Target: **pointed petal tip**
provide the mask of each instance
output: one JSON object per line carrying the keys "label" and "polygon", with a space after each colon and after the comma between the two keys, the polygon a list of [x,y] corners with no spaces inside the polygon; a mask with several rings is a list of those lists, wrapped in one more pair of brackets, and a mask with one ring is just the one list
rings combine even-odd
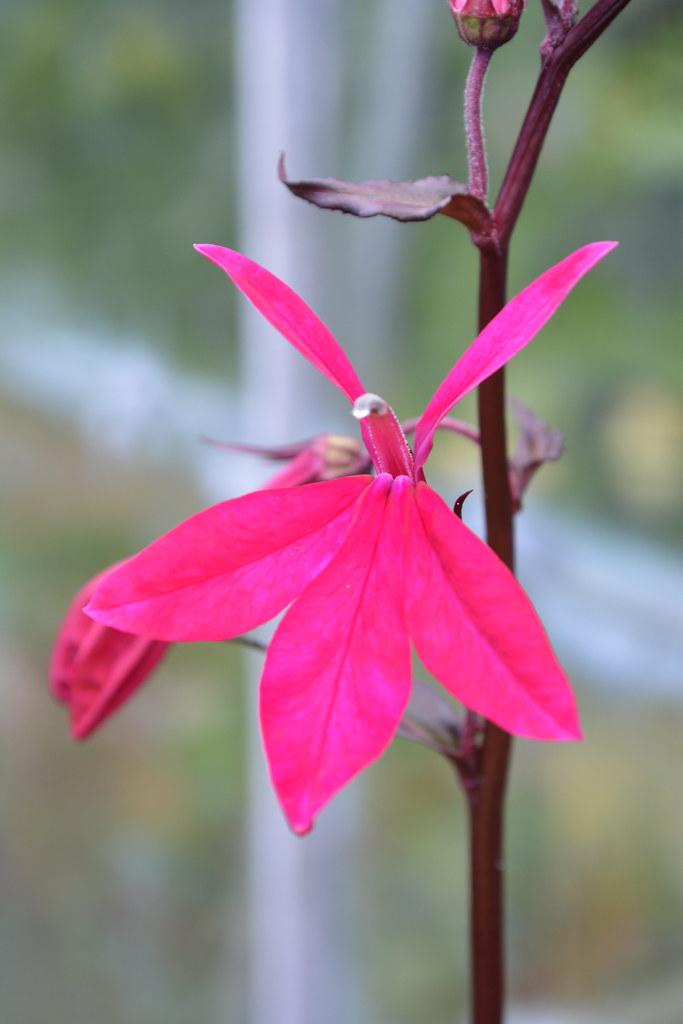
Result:
{"label": "pointed petal tip", "polygon": [[595,253],[596,261],[608,254],[618,247],[620,243],[615,240],[605,240],[591,243],[584,247],[584,252],[591,251]]}
{"label": "pointed petal tip", "polygon": [[294,819],[289,819],[289,826],[296,838],[304,838],[313,831],[314,823],[313,819],[302,819],[298,820]]}
{"label": "pointed petal tip", "polygon": [[83,613],[95,622],[108,628],[135,636],[143,637],[152,640],[158,640],[165,639],[149,633],[133,626],[121,616],[121,609],[117,606],[112,607],[98,601],[98,592],[103,588],[98,587],[92,596],[89,602],[83,609]]}
{"label": "pointed petal tip", "polygon": [[543,728],[543,730],[536,730],[530,731],[522,730],[514,732],[521,738],[539,742],[560,742],[558,743],[583,742],[584,736],[577,717],[568,723],[561,723],[557,720],[551,728]]}
{"label": "pointed petal tip", "polygon": [[565,742],[583,742],[585,738],[581,726],[577,720],[573,726],[565,730],[564,734],[561,739]]}
{"label": "pointed petal tip", "polygon": [[[122,629],[117,622],[116,609],[109,608],[104,604],[98,603],[98,593],[101,587],[97,587],[87,605],[83,606],[83,613],[95,622],[108,627],[116,629]],[[122,631],[127,632],[124,628]]]}
{"label": "pointed petal tip", "polygon": [[194,243],[193,247],[196,252],[225,269],[227,263],[242,261],[246,262],[248,260],[237,252],[224,246],[213,243]]}

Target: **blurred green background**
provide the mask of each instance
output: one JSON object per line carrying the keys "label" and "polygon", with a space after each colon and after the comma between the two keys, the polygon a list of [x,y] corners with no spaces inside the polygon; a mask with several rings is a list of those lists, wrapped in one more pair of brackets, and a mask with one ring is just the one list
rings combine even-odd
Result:
{"label": "blurred green background", "polygon": [[[233,5],[218,0],[80,3],[75,0],[5,0],[0,10],[0,211],[0,467],[0,676],[3,713],[0,723],[0,984],[3,1024],[144,1024],[248,1020],[245,991],[245,709],[239,652],[207,645],[176,650],[137,699],[85,747],[70,744],[65,716],[48,697],[45,677],[52,637],[71,595],[83,581],[207,502],[188,465],[200,434],[235,429],[231,403],[239,381],[236,296],[191,251],[193,240],[237,244],[234,25]],[[508,839],[510,982],[516,1003],[595,1013],[565,1020],[683,1023],[683,816],[681,812],[683,671],[680,653],[683,547],[683,367],[679,349],[681,314],[683,11],[670,0],[634,3],[572,75],[512,246],[511,287],[518,288],[552,262],[591,239],[617,238],[622,246],[582,287],[537,345],[510,369],[511,391],[564,431],[568,452],[536,482],[527,506],[570,566],[588,550],[597,576],[610,575],[615,652],[606,648],[574,669],[588,740],[580,747],[518,746],[512,779]],[[446,1020],[466,1005],[465,836],[462,802],[444,764],[401,741],[359,782],[361,821],[345,898],[352,905],[351,942],[363,1021]],[[325,250],[301,253],[337,274],[332,296],[312,304],[344,340],[348,281],[343,252],[373,234],[401,254],[383,386],[406,416],[415,414],[474,330],[475,259],[465,232],[446,219],[405,227],[318,214],[292,199],[294,227],[319,217]],[[376,55],[363,32],[370,3],[346,4],[340,18],[341,120],[319,128],[339,157],[325,166],[293,167],[293,172],[371,177],[465,172],[459,100],[469,54],[457,43],[445,4],[435,24],[414,143],[402,166],[386,167],[380,150],[358,148],[365,93]],[[535,77],[541,17],[533,4],[517,39],[494,60],[485,101],[493,184],[498,183]],[[148,410],[132,406],[125,372],[130,364],[158,397],[158,378],[184,381],[196,400],[178,459],[162,448]],[[621,619],[619,597],[640,598],[675,667],[654,687],[645,663],[636,685],[613,679],[608,666],[629,658],[630,619]],[[473,455],[450,441],[439,448],[439,470],[471,481],[477,470]],[[203,385],[224,383],[226,409],[204,414]],[[227,455],[211,471],[234,494],[240,469]],[[74,414],[74,382],[91,380],[93,403]],[[113,367],[122,376],[106,409],[95,396]],[[358,365],[372,361],[373,337],[355,338]],[[384,53],[390,79],[411,73]],[[600,647],[600,632],[572,642]],[[126,433],[118,404],[137,427]]]}

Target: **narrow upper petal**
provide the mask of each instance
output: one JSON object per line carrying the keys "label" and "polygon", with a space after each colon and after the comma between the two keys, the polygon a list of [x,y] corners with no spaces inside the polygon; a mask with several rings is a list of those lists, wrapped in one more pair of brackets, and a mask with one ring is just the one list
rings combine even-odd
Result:
{"label": "narrow upper petal", "polygon": [[203,244],[195,245],[195,249],[223,269],[233,282],[271,324],[306,358],[353,402],[365,389],[348,358],[330,331],[297,294],[269,271],[237,252],[218,245]]}
{"label": "narrow upper petal", "polygon": [[532,340],[554,313],[581,278],[598,262],[616,246],[617,242],[598,242],[583,247],[549,269],[511,300],[483,330],[459,359],[434,394],[417,426],[415,434],[415,461],[418,468],[424,464],[431,450],[434,434],[441,420],[459,400],[505,364]]}
{"label": "narrow upper petal", "polygon": [[406,613],[412,640],[424,665],[461,702],[513,734],[536,739],[559,740],[580,739],[581,733],[573,694],[532,605],[517,581],[499,558],[456,517],[438,495],[424,484],[419,484],[410,513],[406,581]]}
{"label": "narrow upper petal", "polygon": [[186,520],[105,578],[85,611],[96,620],[131,633],[167,641],[221,640],[234,637],[270,619],[291,601],[325,567],[341,545],[351,521],[357,499],[373,480],[368,476],[356,476],[300,487],[256,492],[212,507]]}
{"label": "narrow upper petal", "polygon": [[405,476],[394,481],[383,473],[361,499],[358,514],[340,552],[323,573],[312,582],[285,615],[269,648],[261,684],[260,706],[262,730],[273,783],[292,828],[300,834],[309,830],[316,814],[342,786],[384,751],[397,729],[410,694],[410,648],[402,609],[403,541],[401,506],[410,487]]}
{"label": "narrow upper petal", "polygon": [[68,706],[71,720],[71,731],[74,738],[83,739],[107,719],[145,682],[168,649],[169,644],[127,634],[95,622],[82,612],[99,582],[106,576],[107,570],[85,584],[73,599],[56,638],[51,659],[49,676],[51,689],[56,699]]}

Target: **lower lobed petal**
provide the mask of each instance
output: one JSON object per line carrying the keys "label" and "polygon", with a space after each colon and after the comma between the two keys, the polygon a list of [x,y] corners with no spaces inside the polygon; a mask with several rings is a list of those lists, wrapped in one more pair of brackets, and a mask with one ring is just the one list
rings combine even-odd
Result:
{"label": "lower lobed petal", "polygon": [[410,487],[405,477],[395,480],[383,473],[360,500],[356,519],[341,550],[327,568],[306,589],[287,612],[270,645],[261,683],[260,700],[261,724],[272,780],[292,829],[301,835],[311,828],[315,815],[349,780],[383,753],[395,734],[410,694],[410,648],[403,612],[402,590],[404,538],[401,517],[402,494]]}
{"label": "lower lobed petal", "polygon": [[425,667],[462,703],[517,736],[546,740],[574,740],[582,738],[575,701],[570,685],[553,652],[540,620],[519,583],[492,551],[456,517],[438,495],[425,484],[419,484],[410,511],[407,558],[410,567],[406,577],[406,613],[412,640]]}

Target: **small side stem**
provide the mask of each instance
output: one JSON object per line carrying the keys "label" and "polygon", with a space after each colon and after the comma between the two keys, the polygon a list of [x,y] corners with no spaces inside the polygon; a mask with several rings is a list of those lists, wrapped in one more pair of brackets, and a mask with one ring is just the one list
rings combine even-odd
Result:
{"label": "small side stem", "polygon": [[488,170],[482,120],[482,103],[484,84],[492,52],[478,47],[474,52],[465,87],[464,108],[465,132],[468,160],[468,185],[471,193],[482,200],[486,200],[488,193]]}

